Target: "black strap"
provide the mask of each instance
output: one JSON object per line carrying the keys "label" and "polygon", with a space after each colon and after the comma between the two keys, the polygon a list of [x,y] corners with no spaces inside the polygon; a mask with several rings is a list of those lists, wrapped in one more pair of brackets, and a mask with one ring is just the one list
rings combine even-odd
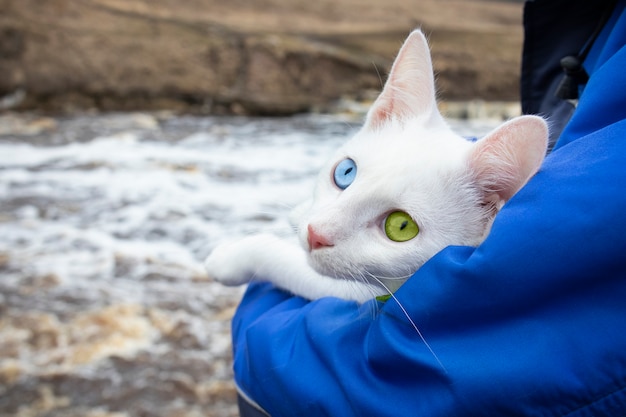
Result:
{"label": "black strap", "polygon": [[594,31],[581,50],[577,55],[570,55],[561,59],[560,63],[565,73],[556,91],[555,95],[562,99],[578,99],[579,95],[579,86],[587,83],[589,76],[583,66],[583,63],[597,38],[612,14],[616,4],[617,0],[610,1],[599,20]]}

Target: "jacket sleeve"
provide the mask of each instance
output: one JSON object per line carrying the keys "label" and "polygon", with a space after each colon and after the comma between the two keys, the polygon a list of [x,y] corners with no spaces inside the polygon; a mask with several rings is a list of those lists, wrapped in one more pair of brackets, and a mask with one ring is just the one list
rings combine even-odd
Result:
{"label": "jacket sleeve", "polygon": [[375,301],[362,305],[331,298],[309,302],[286,294],[266,284],[251,284],[233,320],[234,368],[237,385],[273,416],[381,416],[390,415],[449,416],[588,415],[605,416],[626,415],[626,148],[626,17],[622,0],[602,50],[594,54],[593,72],[574,115],[538,174],[501,210],[486,241],[479,248],[448,247],[433,258],[396,292],[397,299],[381,304]]}

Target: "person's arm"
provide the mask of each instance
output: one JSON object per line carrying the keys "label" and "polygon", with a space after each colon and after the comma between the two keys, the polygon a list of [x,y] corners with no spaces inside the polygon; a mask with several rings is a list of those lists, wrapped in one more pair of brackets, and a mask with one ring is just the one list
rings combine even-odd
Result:
{"label": "person's arm", "polygon": [[585,407],[617,416],[626,412],[626,335],[622,330],[626,315],[626,192],[626,140],[626,120],[556,150],[543,169],[501,212],[487,241],[477,249],[454,247],[444,250],[421,269],[395,294],[427,343],[428,347],[399,306],[391,299],[376,315],[374,303],[361,305],[330,298],[308,303],[300,298],[293,298],[265,284],[251,285],[234,320],[235,372],[238,386],[274,416],[313,415],[536,415],[551,412],[566,414]]}

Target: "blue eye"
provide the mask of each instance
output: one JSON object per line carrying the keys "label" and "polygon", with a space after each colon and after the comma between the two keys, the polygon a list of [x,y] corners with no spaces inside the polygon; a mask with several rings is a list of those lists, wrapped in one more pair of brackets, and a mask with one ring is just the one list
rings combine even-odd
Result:
{"label": "blue eye", "polygon": [[338,163],[338,164],[335,168],[334,174],[333,176],[335,184],[341,189],[345,189],[352,184],[356,176],[357,171],[357,167],[355,162],[351,159],[347,158]]}

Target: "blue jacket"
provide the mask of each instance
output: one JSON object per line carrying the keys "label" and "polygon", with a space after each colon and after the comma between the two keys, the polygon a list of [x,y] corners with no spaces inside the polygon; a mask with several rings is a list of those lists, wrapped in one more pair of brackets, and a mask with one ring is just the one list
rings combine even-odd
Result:
{"label": "blue jacket", "polygon": [[591,75],[575,112],[539,173],[501,210],[486,241],[480,247],[449,247],[434,257],[395,293],[428,344],[427,346],[396,302],[388,301],[377,312],[377,300],[362,305],[331,298],[308,302],[261,283],[250,285],[233,320],[234,370],[238,387],[274,416],[626,416],[626,23],[625,0],[621,0],[584,64]]}

